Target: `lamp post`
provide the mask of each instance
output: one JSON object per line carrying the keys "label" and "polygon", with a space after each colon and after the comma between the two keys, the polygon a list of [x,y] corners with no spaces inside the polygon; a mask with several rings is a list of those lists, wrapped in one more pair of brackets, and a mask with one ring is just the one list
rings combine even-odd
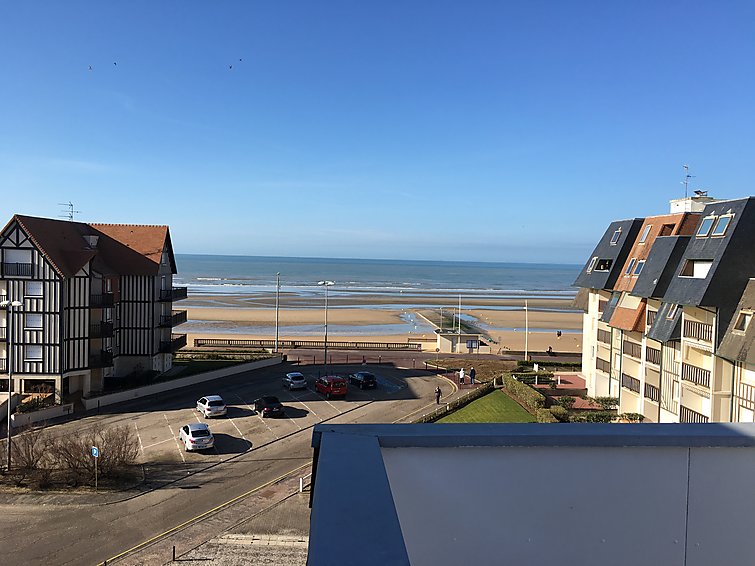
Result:
{"label": "lamp post", "polygon": [[528,359],[528,336],[529,332],[528,321],[528,302],[525,298],[525,304],[524,308],[525,316],[525,345],[524,360],[527,361]]}
{"label": "lamp post", "polygon": [[279,303],[280,281],[280,275],[279,271],[276,275],[276,296],[275,319],[275,352],[278,353],[279,341]]}
{"label": "lamp post", "polygon": [[328,280],[318,281],[318,285],[325,287],[325,314],[324,337],[324,341],[325,373],[328,373],[327,369],[328,365],[327,352],[328,328],[328,288],[336,283]]}
{"label": "lamp post", "polygon": [[13,346],[13,326],[11,318],[13,307],[20,307],[23,303],[20,301],[5,300],[0,302],[0,307],[6,309],[7,313],[6,320],[6,324],[8,328],[8,351],[7,355],[8,371],[8,389],[7,412],[7,470],[10,471],[11,467],[11,424],[12,380],[13,362],[12,358]]}

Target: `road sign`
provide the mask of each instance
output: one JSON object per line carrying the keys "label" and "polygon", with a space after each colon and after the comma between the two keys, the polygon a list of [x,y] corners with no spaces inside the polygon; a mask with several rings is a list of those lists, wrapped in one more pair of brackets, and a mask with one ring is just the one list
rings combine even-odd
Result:
{"label": "road sign", "polygon": [[92,447],[91,449],[91,453],[93,457],[98,458],[99,456],[99,451],[98,447]]}

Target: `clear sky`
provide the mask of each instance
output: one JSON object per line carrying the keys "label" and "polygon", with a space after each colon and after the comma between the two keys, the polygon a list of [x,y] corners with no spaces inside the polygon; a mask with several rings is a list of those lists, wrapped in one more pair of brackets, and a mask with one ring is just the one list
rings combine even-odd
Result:
{"label": "clear sky", "polygon": [[752,195],[755,137],[755,2],[680,1],[612,2],[408,0],[404,1],[181,1],[3,2],[0,6],[0,203],[4,223],[14,212],[55,218],[62,212],[58,203],[73,201],[80,221],[169,224],[176,252],[263,255],[583,263],[611,220],[667,212],[669,199],[684,196],[682,164],[690,164],[693,188],[707,189],[713,197],[733,198]]}

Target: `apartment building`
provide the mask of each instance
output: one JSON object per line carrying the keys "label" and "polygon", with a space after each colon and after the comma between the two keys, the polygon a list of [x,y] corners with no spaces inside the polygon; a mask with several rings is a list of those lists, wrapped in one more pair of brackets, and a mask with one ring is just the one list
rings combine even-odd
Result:
{"label": "apartment building", "polygon": [[27,394],[41,391],[54,391],[56,400],[77,392],[84,395],[104,389],[106,385],[134,372],[146,370],[165,371],[172,366],[172,353],[186,343],[185,335],[173,334],[172,329],[186,320],[186,311],[173,310],[173,302],[186,297],[186,289],[172,287],[176,266],[168,227],[114,224],[91,224],[15,215],[0,233],[0,300],[13,302],[0,312],[0,390],[7,390],[9,368],[12,372],[14,391]]}
{"label": "apartment building", "polygon": [[[651,422],[692,422],[729,421],[734,419],[735,368],[733,362],[717,351],[726,337],[738,304],[751,277],[755,275],[755,252],[751,244],[755,229],[755,198],[716,202],[706,196],[672,201],[672,214],[625,221],[627,237],[617,233],[621,223],[612,223],[574,284],[580,287],[581,305],[585,311],[582,369],[590,395],[619,397],[619,412],[641,413]],[[616,260],[610,267],[610,277],[595,277],[595,270],[606,250],[605,241],[614,242]]]}

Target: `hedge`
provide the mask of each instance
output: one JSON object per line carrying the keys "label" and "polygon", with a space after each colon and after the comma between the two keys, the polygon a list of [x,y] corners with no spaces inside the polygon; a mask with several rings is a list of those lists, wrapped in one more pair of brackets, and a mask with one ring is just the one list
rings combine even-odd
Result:
{"label": "hedge", "polygon": [[521,368],[524,367],[533,367],[533,363],[537,363],[539,367],[550,367],[577,368],[581,368],[582,364],[581,362],[570,362],[554,360],[536,361],[517,360],[517,366]]}
{"label": "hedge", "polygon": [[531,372],[533,371],[525,372],[521,372],[517,371],[512,374],[519,382],[530,384],[534,384],[537,377],[538,384],[547,384],[553,382],[554,374],[551,372],[545,371]]}
{"label": "hedge", "polygon": [[553,415],[550,410],[542,408],[536,410],[536,419],[538,423],[547,423],[560,422]]}
{"label": "hedge", "polygon": [[555,419],[561,422],[568,422],[569,418],[568,410],[564,407],[559,405],[555,405],[550,407],[549,411]]}
{"label": "hedge", "polygon": [[454,400],[446,404],[443,404],[433,411],[414,420],[413,423],[431,423],[452,412],[493,391],[494,387],[492,382],[489,382],[471,391],[465,395]]}
{"label": "hedge", "polygon": [[528,385],[517,380],[511,375],[504,374],[504,385],[506,390],[514,397],[533,415],[536,413],[537,409],[544,408],[546,400],[545,396]]}

